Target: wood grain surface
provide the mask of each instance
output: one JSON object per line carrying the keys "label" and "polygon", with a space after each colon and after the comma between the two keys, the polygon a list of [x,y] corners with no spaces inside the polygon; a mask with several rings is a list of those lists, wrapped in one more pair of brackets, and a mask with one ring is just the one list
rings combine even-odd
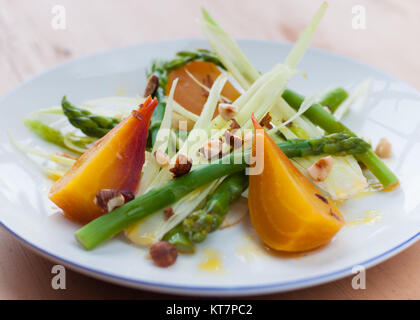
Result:
{"label": "wood grain surface", "polygon": [[[0,0],[0,94],[4,94],[24,80],[58,63],[77,57],[116,47],[142,42],[202,36],[195,20],[202,4],[236,37],[294,41],[321,2],[304,0],[214,0],[208,1],[186,0],[156,0],[150,1],[122,0],[70,0]],[[420,43],[417,38],[420,27],[420,0],[330,0],[330,8],[315,37],[313,46],[321,48],[361,60],[386,71],[420,89]],[[67,290],[53,290],[50,283],[53,263],[39,256],[23,246],[2,228],[0,234],[0,299],[149,299],[174,298],[170,296],[124,288],[89,278],[71,271],[67,271]],[[303,290],[260,297],[266,299],[420,299],[420,242],[399,255],[367,271],[367,290],[352,290],[350,278]],[[55,30],[50,26],[53,15],[51,11],[54,5],[62,5],[66,8],[67,25],[65,30]],[[366,30],[356,30],[352,28],[352,8],[356,5],[363,5],[366,9]]]}

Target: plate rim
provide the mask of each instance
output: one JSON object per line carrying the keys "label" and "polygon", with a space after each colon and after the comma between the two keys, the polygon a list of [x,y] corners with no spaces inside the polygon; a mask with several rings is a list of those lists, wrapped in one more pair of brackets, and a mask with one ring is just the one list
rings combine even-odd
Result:
{"label": "plate rim", "polygon": [[[284,281],[276,283],[253,285],[215,286],[167,284],[153,281],[139,280],[102,271],[76,263],[42,248],[27,240],[7,226],[4,222],[0,220],[0,226],[8,232],[28,248],[52,261],[59,262],[76,271],[101,280],[138,289],[144,289],[155,292],[186,295],[196,294],[202,296],[242,296],[257,295],[282,292],[311,287],[343,278],[352,274],[353,266],[362,266],[367,269],[376,265],[398,254],[420,240],[420,231],[409,237],[398,245],[364,261],[342,269],[307,278],[291,281]],[[183,38],[168,40],[143,42],[111,48],[88,54],[56,64],[35,75],[29,77],[7,92],[0,96],[0,104],[4,102],[7,98],[29,83],[55,70],[92,57],[127,50],[140,46],[166,44],[190,41],[205,41],[205,38]],[[320,48],[311,46],[308,50],[362,66],[401,83],[420,94],[419,90],[410,84],[389,73],[362,61]],[[250,38],[236,38],[239,42],[256,42],[272,45],[281,45],[292,46],[293,42]]]}

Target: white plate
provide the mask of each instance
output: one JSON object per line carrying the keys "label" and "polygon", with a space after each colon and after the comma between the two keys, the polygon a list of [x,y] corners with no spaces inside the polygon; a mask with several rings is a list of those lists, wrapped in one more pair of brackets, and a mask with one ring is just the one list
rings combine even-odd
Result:
{"label": "white plate", "polygon": [[[327,247],[299,257],[274,256],[261,249],[250,227],[246,222],[229,229],[213,233],[206,242],[199,246],[198,253],[191,256],[181,256],[173,267],[166,269],[155,268],[150,261],[144,258],[145,251],[131,245],[120,236],[90,252],[84,250],[74,241],[73,233],[79,227],[54,212],[52,204],[47,197],[49,182],[22,154],[13,149],[8,140],[7,129],[20,141],[34,136],[22,125],[22,120],[29,112],[56,104],[65,93],[76,103],[89,99],[112,95],[124,88],[127,96],[134,96],[143,90],[145,83],[145,70],[153,59],[159,57],[170,58],[178,50],[207,47],[205,40],[182,40],[178,41],[144,44],[121,48],[68,62],[31,79],[0,99],[1,116],[0,157],[0,217],[3,226],[19,239],[40,253],[69,267],[97,278],[132,287],[172,293],[202,295],[246,295],[276,292],[311,286],[350,275],[354,266],[360,265],[370,267],[396,254],[416,241],[420,234],[420,173],[418,166],[420,155],[420,95],[416,90],[389,75],[363,64],[316,49],[310,49],[299,67],[308,74],[308,80],[298,76],[289,86],[308,95],[334,85],[350,87],[368,77],[373,78],[373,91],[364,105],[357,105],[344,121],[356,131],[376,143],[380,137],[386,136],[393,144],[395,157],[389,163],[401,179],[401,187],[393,192],[376,194],[348,202],[341,208],[348,221],[364,216],[366,210],[376,210],[380,217],[376,222],[345,227]],[[290,49],[291,45],[274,42],[243,40],[240,44],[253,63],[262,71],[268,70],[276,63],[283,60]],[[206,255],[216,254],[221,266],[220,271],[204,271],[198,266],[206,260]]]}

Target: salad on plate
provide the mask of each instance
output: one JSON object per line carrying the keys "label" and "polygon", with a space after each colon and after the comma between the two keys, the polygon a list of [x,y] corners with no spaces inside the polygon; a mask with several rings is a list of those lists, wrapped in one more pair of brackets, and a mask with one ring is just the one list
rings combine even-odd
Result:
{"label": "salad on plate", "polygon": [[[175,263],[179,254],[194,254],[197,244],[205,241],[209,233],[237,225],[249,214],[252,225],[262,242],[272,250],[292,253],[308,251],[325,246],[347,222],[339,207],[344,201],[375,192],[390,191],[399,185],[398,179],[382,159],[392,157],[391,144],[384,137],[373,150],[369,142],[359,137],[341,122],[354,102],[369,92],[370,79],[365,80],[349,93],[346,88],[336,87],[305,97],[287,86],[292,77],[306,74],[297,68],[327,8],[325,2],[317,12],[285,60],[281,61],[264,74],[254,67],[232,37],[203,8],[200,26],[212,49],[181,50],[168,60],[157,59],[152,61],[147,73],[147,84],[142,95],[133,98],[119,96],[94,99],[75,105],[71,96],[63,96],[60,105],[40,110],[28,115],[24,123],[32,133],[61,149],[53,154],[36,146],[21,143],[10,136],[12,144],[33,159],[54,183],[49,192],[49,199],[61,209],[65,217],[81,225],[74,235],[82,248],[91,250],[121,233],[134,245],[148,248],[148,256],[158,267],[168,267]],[[114,107],[103,108],[104,103]]]}

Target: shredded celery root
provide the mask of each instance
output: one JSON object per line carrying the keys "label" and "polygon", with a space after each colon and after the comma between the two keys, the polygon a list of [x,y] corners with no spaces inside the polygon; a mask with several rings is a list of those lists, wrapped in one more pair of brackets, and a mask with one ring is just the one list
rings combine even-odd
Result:
{"label": "shredded celery root", "polygon": [[[214,20],[208,13],[204,11],[203,18],[200,22],[203,31],[214,51],[240,85],[248,92],[256,95],[255,88],[261,89],[261,81],[266,82],[265,77],[275,77],[275,69],[261,76],[249,61],[236,43]],[[301,115],[316,100],[317,96],[312,97],[303,102],[298,113],[276,94],[277,102],[254,110],[246,108],[240,108],[244,118],[249,116],[251,111],[260,117],[269,111],[276,128],[270,132],[270,136],[274,137],[277,130],[281,132],[288,139],[297,137],[306,138],[319,136],[323,133]],[[332,198],[348,199],[365,190],[368,184],[355,159],[351,157],[351,161],[336,156],[332,173],[322,184],[316,183],[320,188],[329,193]],[[307,49],[316,29],[327,9],[328,4],[324,3],[315,15],[296,43],[286,59],[285,65],[292,70],[297,66]],[[315,158],[309,158],[299,164],[304,171],[314,163]],[[344,184],[348,187],[342,192],[340,185]],[[245,98],[245,92],[235,103]],[[284,124],[292,123],[290,129]],[[358,169],[354,170],[355,165]]]}

